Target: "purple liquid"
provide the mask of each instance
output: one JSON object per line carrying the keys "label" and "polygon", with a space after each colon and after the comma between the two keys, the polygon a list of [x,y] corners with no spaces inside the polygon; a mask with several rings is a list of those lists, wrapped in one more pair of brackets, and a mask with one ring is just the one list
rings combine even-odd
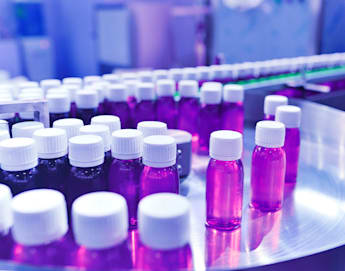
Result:
{"label": "purple liquid", "polygon": [[75,102],[72,102],[71,105],[69,117],[72,118],[76,118],[77,116],[77,107]]}
{"label": "purple liquid", "polygon": [[292,182],[290,183],[296,182],[298,169],[299,152],[300,146],[300,132],[298,128],[286,128],[285,143],[283,148],[286,154],[286,168],[285,181],[288,182]]}
{"label": "purple liquid", "polygon": [[51,113],[49,114],[50,120],[50,126],[53,127],[53,122],[57,120],[62,119],[69,118],[69,112],[65,112],[67,113]]}
{"label": "purple liquid", "polygon": [[25,191],[37,188],[39,183],[39,173],[36,167],[31,169],[22,171],[2,171],[1,176],[1,183],[2,183],[10,187],[12,194],[15,195]]}
{"label": "purple liquid", "polygon": [[215,131],[219,130],[220,126],[220,105],[218,104],[203,104],[200,110],[198,122],[199,144],[199,148],[198,150],[199,154],[205,154],[205,155],[209,153],[209,144],[210,134]]}
{"label": "purple liquid", "polygon": [[100,102],[98,106],[97,111],[99,115],[104,115],[106,111],[106,105],[105,101],[101,102]]}
{"label": "purple liquid", "polygon": [[157,250],[149,248],[142,244],[139,244],[138,252],[138,256],[137,263],[135,267],[139,270],[153,270],[157,271],[168,270],[193,270],[192,252],[189,244],[181,248],[169,250]]}
{"label": "purple liquid", "polygon": [[197,134],[197,126],[199,110],[199,103],[197,98],[189,97],[182,97],[178,105],[178,113],[177,128],[183,130],[190,132],[193,136]]}
{"label": "purple liquid", "polygon": [[118,245],[111,248],[105,249],[88,249],[82,246],[75,248],[70,258],[69,265],[85,270],[127,270],[132,268],[132,262],[131,258],[130,247],[128,241],[124,241],[124,242]]}
{"label": "purple liquid", "polygon": [[113,158],[111,154],[111,151],[107,151],[106,153],[105,151],[104,164],[104,175],[106,186],[107,188],[108,186],[108,181],[110,169],[111,165],[113,161]]}
{"label": "purple liquid", "polygon": [[84,124],[85,125],[89,125],[91,122],[92,117],[97,116],[97,108],[92,108],[90,109],[77,109],[77,118],[83,120]]}
{"label": "purple liquid", "polygon": [[5,233],[4,232],[0,233],[0,260],[9,260],[11,257],[11,251],[14,243],[12,238],[9,232]]}
{"label": "purple liquid", "polygon": [[38,186],[41,188],[45,188],[57,190],[66,195],[66,180],[68,176],[70,168],[67,155],[62,157],[54,159],[39,159],[39,163],[37,168],[39,173],[39,182]]}
{"label": "purple liquid", "polygon": [[271,115],[265,114],[264,119],[265,120],[269,120],[274,121],[275,119],[275,115]]}
{"label": "purple liquid", "polygon": [[140,181],[140,199],[148,195],[156,193],[166,192],[175,193],[179,194],[179,177],[177,168],[176,164],[172,166],[163,168],[156,168],[145,166],[141,174]]}
{"label": "purple liquid", "polygon": [[68,233],[65,236],[58,240],[44,245],[30,246],[26,246],[15,243],[12,250],[12,259],[14,262],[42,267],[43,266],[65,266],[68,262],[69,255],[72,250],[73,246],[71,238]]}
{"label": "purple liquid", "polygon": [[155,102],[153,101],[148,100],[144,100],[136,104],[134,111],[135,127],[136,127],[139,122],[144,121],[155,121],[156,119],[156,109]]}
{"label": "purple liquid", "polygon": [[284,183],[286,164],[286,158],[285,151],[281,148],[267,148],[259,146],[256,146],[253,152],[252,158],[251,181],[251,206],[264,212],[271,211],[278,211],[282,206],[284,187]]}
{"label": "purple liquid", "polygon": [[137,209],[139,201],[140,176],[143,168],[140,158],[129,160],[122,160],[114,158],[114,159],[110,168],[109,179],[109,191],[117,193],[122,195],[126,199],[128,207],[128,212],[129,224],[130,228],[135,228],[137,225]]}
{"label": "purple liquid", "polygon": [[157,120],[166,123],[168,127],[168,129],[175,129],[177,125],[176,122],[177,114],[177,110],[175,101],[173,97],[169,96],[165,96],[163,97],[159,97],[156,103],[156,112]]}
{"label": "purple liquid", "polygon": [[244,120],[244,112],[243,103],[241,102],[235,103],[225,102],[222,104],[222,108],[221,129],[226,130],[231,130],[239,132],[243,134]]}
{"label": "purple liquid", "polygon": [[131,110],[135,110],[134,109],[137,103],[137,100],[135,96],[130,96],[127,98],[127,102]]}
{"label": "purple liquid", "polygon": [[221,161],[211,158],[207,170],[206,197],[206,204],[207,202],[206,211],[207,215],[206,220],[206,225],[213,228],[227,230],[232,230],[240,226],[242,215],[243,182],[243,166],[241,160],[231,161]]}
{"label": "purple liquid", "polygon": [[132,127],[131,116],[131,112],[129,106],[126,102],[110,102],[109,109],[111,110],[107,113],[113,115],[114,115],[119,117],[121,122],[121,127],[124,128],[130,128]]}

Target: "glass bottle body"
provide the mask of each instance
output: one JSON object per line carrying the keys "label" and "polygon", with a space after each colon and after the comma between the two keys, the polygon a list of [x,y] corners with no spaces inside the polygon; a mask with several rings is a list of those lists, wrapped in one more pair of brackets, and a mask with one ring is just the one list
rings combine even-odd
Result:
{"label": "glass bottle body", "polygon": [[182,97],[178,105],[178,113],[177,128],[183,130],[187,131],[193,135],[194,137],[197,133],[197,126],[199,110],[199,102],[197,98],[191,97]]}
{"label": "glass bottle body", "polygon": [[244,120],[244,111],[243,104],[242,102],[234,103],[228,102],[224,102],[222,105],[221,129],[226,130],[231,130],[239,132],[243,134]]}
{"label": "glass bottle body", "polygon": [[177,112],[176,103],[173,96],[163,96],[163,97],[159,97],[156,103],[156,114],[157,120],[166,123],[168,127],[168,129],[175,129],[176,127]]}

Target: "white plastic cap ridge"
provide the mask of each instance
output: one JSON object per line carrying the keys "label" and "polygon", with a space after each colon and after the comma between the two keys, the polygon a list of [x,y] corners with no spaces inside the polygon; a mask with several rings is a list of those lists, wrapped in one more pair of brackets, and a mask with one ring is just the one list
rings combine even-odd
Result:
{"label": "white plastic cap ridge", "polygon": [[269,115],[275,115],[277,107],[283,105],[287,105],[288,103],[288,98],[284,96],[278,95],[269,95],[265,97],[264,104],[264,114]]}
{"label": "white plastic cap ridge", "polygon": [[112,155],[114,158],[123,160],[136,159],[142,157],[143,147],[143,134],[139,130],[133,129],[124,129],[113,132],[112,137]]}
{"label": "white plastic cap ridge", "polygon": [[62,129],[56,128],[46,128],[35,131],[33,135],[33,139],[35,140],[38,152],[38,157],[42,159],[53,159],[62,157],[67,155],[67,150],[68,148],[66,131]]}
{"label": "white plastic cap ridge", "polygon": [[55,128],[59,128],[65,130],[68,139],[69,139],[80,134],[80,127],[82,127],[84,125],[82,120],[74,118],[65,118],[67,119],[62,119],[54,121],[53,126]]}
{"label": "white plastic cap ridge", "polygon": [[156,135],[167,135],[168,128],[166,123],[157,121],[142,121],[137,124],[137,129],[143,133],[143,137],[145,138],[149,136]]}
{"label": "white plastic cap ridge", "polygon": [[219,130],[211,133],[210,140],[210,157],[217,160],[224,161],[233,161],[241,159],[242,154],[243,144],[242,134],[238,132],[227,130]]}
{"label": "white plastic cap ridge", "polygon": [[111,134],[115,131],[119,130],[121,129],[121,125],[120,118],[116,116],[110,115],[100,115],[93,117],[91,120],[91,124],[94,125],[105,125],[109,127],[110,133]]}
{"label": "white plastic cap ridge", "polygon": [[235,84],[228,84],[224,86],[223,91],[223,100],[226,102],[236,103],[239,102],[243,102],[244,98],[244,90],[243,86]]}
{"label": "white plastic cap ridge", "polygon": [[255,145],[260,146],[268,148],[279,148],[284,146],[285,136],[285,126],[283,123],[275,121],[269,121],[265,120],[267,121],[260,121],[256,124],[255,139]]}
{"label": "white plastic cap ridge", "polygon": [[281,106],[277,107],[275,118],[275,120],[283,123],[284,124],[286,128],[299,128],[301,123],[301,110],[299,107],[290,105],[284,105],[286,106]]}
{"label": "white plastic cap ridge", "polygon": [[173,137],[165,135],[155,135],[144,138],[143,155],[143,164],[147,166],[159,168],[169,167],[176,164],[176,156],[177,148],[176,141]]}
{"label": "white plastic cap ridge", "polygon": [[106,152],[110,151],[110,147],[111,137],[110,131],[108,126],[99,124],[92,124],[90,125],[86,125],[81,127],[80,130],[80,135],[96,135],[101,137],[103,141],[104,147],[104,152]]}

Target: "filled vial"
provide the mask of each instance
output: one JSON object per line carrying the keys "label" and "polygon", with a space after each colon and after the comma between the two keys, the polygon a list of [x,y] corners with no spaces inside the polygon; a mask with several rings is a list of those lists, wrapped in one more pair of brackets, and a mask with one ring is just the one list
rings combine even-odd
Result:
{"label": "filled vial", "polygon": [[139,83],[136,91],[137,103],[135,106],[134,111],[134,121],[135,127],[137,126],[139,122],[146,121],[152,121],[156,120],[156,114],[155,93],[154,84],[152,83]]}
{"label": "filled vial", "polygon": [[128,216],[130,228],[136,228],[137,222],[137,207],[139,202],[140,192],[140,178],[143,167],[142,162],[142,152],[143,136],[140,131],[133,129],[124,129],[114,132],[112,135],[112,155],[114,159],[111,165],[109,175],[109,191],[117,193],[123,196],[126,200],[128,207]]}
{"label": "filled vial", "polygon": [[107,114],[112,115],[114,115],[120,118],[122,128],[130,128],[132,125],[131,115],[131,111],[129,106],[127,102],[127,95],[126,86],[122,84],[112,84],[109,88],[109,103],[108,110]]}
{"label": "filled vial", "polygon": [[240,226],[241,222],[242,214],[243,186],[243,180],[244,176],[243,165],[241,160],[243,145],[241,133],[233,131],[222,130],[211,133],[210,141],[210,160],[207,168],[206,181],[206,225],[213,228],[224,230],[232,230]]}
{"label": "filled vial", "polygon": [[167,135],[168,133],[167,123],[156,121],[144,121],[137,124],[137,130],[141,131],[143,133],[143,137],[145,138],[149,136],[156,135]]}
{"label": "filled vial", "polygon": [[244,108],[243,104],[244,96],[244,90],[243,86],[239,85],[232,84],[228,84],[224,86],[223,97],[223,101],[221,111],[221,129],[226,130],[231,130],[236,131],[243,134],[244,124]]}
{"label": "filled vial", "polygon": [[91,120],[91,118],[97,115],[98,113],[97,109],[99,104],[98,99],[98,95],[96,91],[89,89],[85,89],[77,92],[76,96],[77,114],[77,118],[81,119],[84,123],[85,125],[90,124]]}
{"label": "filled vial", "polygon": [[116,116],[108,115],[98,115],[100,116],[96,116],[91,119],[91,125],[104,125],[108,126],[111,135],[114,131],[116,131],[121,129],[121,125],[120,118]]}
{"label": "filled vial", "polygon": [[173,137],[162,135],[157,135],[144,138],[143,151],[143,161],[144,167],[140,179],[140,198],[143,198],[148,195],[162,192],[179,193],[179,176],[176,161],[177,148],[175,139]]}
{"label": "filled vial", "polygon": [[208,82],[203,84],[201,88],[200,97],[201,107],[199,112],[198,125],[199,144],[198,151],[199,154],[207,155],[209,152],[209,141],[211,133],[215,131],[219,130],[220,126],[221,108],[222,90],[222,85],[217,82]]}
{"label": "filled vial", "polygon": [[53,128],[57,128],[65,130],[67,136],[67,140],[75,136],[78,136],[80,133],[80,128],[85,125],[84,124],[82,120],[74,118],[66,118],[68,119],[63,119],[55,121],[53,124]]}
{"label": "filled vial", "polygon": [[159,193],[146,197],[140,201],[138,209],[138,229],[140,241],[138,246],[137,257],[135,268],[139,270],[182,270],[193,269],[191,250],[189,243],[190,241],[190,205],[188,201],[185,197],[171,193]]}
{"label": "filled vial", "polygon": [[286,167],[286,157],[284,149],[283,150],[285,135],[285,126],[281,122],[271,121],[261,121],[256,124],[255,141],[256,146],[255,147],[252,156],[251,181],[251,207],[267,212],[280,210],[282,206],[284,190],[284,183]]}
{"label": "filled vial", "polygon": [[37,189],[22,193],[14,197],[12,203],[13,221],[12,234],[14,239],[14,243],[12,251],[12,260],[17,263],[27,264],[37,266],[63,266],[67,263],[68,255],[73,246],[69,236],[67,235],[68,229],[68,224],[66,207],[66,203],[63,194],[55,190],[45,189]]}
{"label": "filled vial", "polygon": [[174,97],[176,89],[175,82],[169,79],[164,80],[158,80],[156,85],[158,98],[156,102],[156,120],[166,123],[169,129],[173,129],[176,128],[177,122],[176,124],[177,118],[177,109],[175,99]]}
{"label": "filled vial", "polygon": [[70,113],[70,108],[71,104],[70,99],[68,94],[57,94],[53,93],[55,94],[48,94],[46,98],[48,103],[49,116],[50,120],[50,124],[51,128],[54,122],[55,121],[61,119],[68,118]]}
{"label": "filled vial", "polygon": [[11,227],[13,222],[12,215],[11,204],[12,198],[12,194],[10,188],[4,184],[0,184],[0,260],[9,260],[11,257],[11,253],[13,242],[10,232]]}
{"label": "filled vial", "polygon": [[197,135],[197,125],[199,112],[199,108],[198,89],[199,89],[197,81],[189,80],[183,80],[179,82],[179,89],[180,99],[178,105],[178,111],[177,128],[181,130],[185,130],[195,136]]}
{"label": "filled vial", "polygon": [[44,127],[43,123],[36,121],[25,121],[27,122],[22,122],[14,124],[12,127],[12,137],[16,138],[17,137],[23,137],[32,138],[34,132],[40,129],[43,129]]}
{"label": "filled vial", "polygon": [[9,186],[14,196],[22,192],[33,189],[37,187],[39,182],[39,176],[37,168],[38,162],[37,148],[34,140],[30,138],[20,138],[13,138],[4,140],[0,142],[0,165],[2,170],[1,175],[1,182]]}
{"label": "filled vial", "polygon": [[73,231],[76,244],[74,251],[70,254],[69,265],[75,267],[85,270],[126,270],[131,269],[132,265],[131,256],[127,239],[128,226],[127,207],[125,199],[119,194],[108,192],[94,192],[82,196],[76,199],[72,206],[72,219]]}
{"label": "filled vial", "polygon": [[[66,89],[69,94],[71,103],[70,108],[69,117],[72,118],[76,118],[77,114],[76,97],[77,92],[82,88],[82,82],[81,78],[76,78],[67,78],[63,79],[63,83],[64,82],[62,87]],[[66,80],[66,84],[64,79],[68,79],[70,80]]]}
{"label": "filled vial", "polygon": [[137,103],[137,98],[136,96],[138,85],[140,82],[136,79],[132,79],[130,80],[125,80],[124,83],[126,87],[127,95],[127,102],[130,108],[132,115],[135,107]]}
{"label": "filled vial", "polygon": [[57,79],[45,79],[40,81],[40,86],[43,91],[45,97],[47,94],[49,89],[55,88],[59,88],[61,85],[61,81]]}
{"label": "filled vial", "polygon": [[108,103],[109,83],[105,81],[99,81],[101,82],[96,82],[91,85],[90,89],[92,89],[96,91],[98,95],[99,104],[97,110],[99,115],[105,114],[107,110]]}
{"label": "filled vial", "polygon": [[269,95],[265,97],[264,104],[264,120],[269,120],[274,121],[275,119],[276,110],[278,106],[287,105],[288,103],[288,98],[284,96],[278,95]]}
{"label": "filled vial", "polygon": [[38,186],[41,188],[45,188],[54,189],[59,191],[64,194],[66,193],[66,182],[69,172],[69,164],[67,154],[67,136],[65,130],[56,128],[46,128],[38,130],[34,133],[33,138],[35,140],[37,148],[39,160],[37,168],[39,173],[39,182]]}
{"label": "filled vial", "polygon": [[285,142],[283,148],[286,154],[286,167],[285,182],[291,183],[295,183],[297,179],[298,170],[298,166],[300,146],[300,133],[301,113],[301,109],[296,106],[286,105],[288,106],[278,106],[276,113],[276,120],[283,123],[286,129],[285,132]]}
{"label": "filled vial", "polygon": [[100,136],[90,135],[79,135],[81,136],[76,136],[69,139],[69,161],[71,166],[69,175],[67,191],[67,198],[68,208],[69,212],[73,201],[80,196],[87,193],[106,190],[107,186],[107,183],[105,179],[104,168],[104,146],[102,138]]}

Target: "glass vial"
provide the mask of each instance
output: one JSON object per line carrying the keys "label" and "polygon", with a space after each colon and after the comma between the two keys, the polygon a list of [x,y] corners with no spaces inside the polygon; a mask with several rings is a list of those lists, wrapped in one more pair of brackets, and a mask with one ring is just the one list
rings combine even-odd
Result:
{"label": "glass vial", "polygon": [[90,124],[91,120],[91,118],[97,115],[99,111],[97,111],[99,103],[98,99],[98,95],[96,91],[89,89],[85,89],[77,92],[76,96],[77,114],[77,118],[81,119],[84,123],[85,125]]}
{"label": "glass vial", "polygon": [[285,126],[281,122],[271,121],[261,121],[256,124],[255,141],[256,145],[252,155],[251,182],[251,201],[250,205],[255,208],[266,212],[279,210],[282,206],[284,189],[284,182],[286,167],[286,158],[285,151],[283,150],[285,135]]}
{"label": "glass vial", "polygon": [[300,107],[288,105],[286,106],[278,106],[276,113],[276,120],[283,123],[286,127],[285,136],[285,142],[283,148],[286,154],[286,167],[285,182],[291,183],[295,183],[297,179],[298,167],[299,156],[300,144],[300,133],[301,111]]}
{"label": "glass vial", "polygon": [[270,120],[274,121],[277,107],[283,105],[287,105],[288,103],[288,98],[284,96],[278,95],[269,95],[265,97],[264,104],[264,120]]}
{"label": "glass vial", "polygon": [[162,192],[179,193],[179,176],[176,163],[176,153],[177,148],[175,139],[169,136],[159,135],[154,136],[150,136],[144,139],[143,152],[143,161],[144,167],[140,179],[140,198],[143,198],[148,195]]}
{"label": "glass vial", "polygon": [[12,226],[13,221],[12,217],[12,213],[11,206],[12,196],[10,188],[6,185],[0,184],[0,260],[8,260],[11,256],[11,252],[13,244],[12,238],[10,233],[10,229]]}
{"label": "glass vial", "polygon": [[61,119],[68,118],[69,116],[71,102],[68,94],[59,94],[53,93],[55,94],[48,94],[46,97],[48,103],[48,107],[50,120],[50,126],[52,126],[54,121]]}
{"label": "glass vial", "polygon": [[137,222],[137,208],[139,201],[140,176],[142,171],[142,151],[143,137],[140,131],[133,129],[124,129],[114,132],[112,135],[112,155],[114,159],[111,165],[109,176],[109,190],[123,196],[126,200],[128,208],[128,212],[129,226],[132,228],[136,228]]}
{"label": "glass vial", "polygon": [[152,83],[139,83],[137,89],[136,96],[138,101],[134,109],[134,115],[135,127],[137,126],[139,122],[146,121],[152,121],[156,120],[156,114],[155,93],[154,84]]}
{"label": "glass vial", "polygon": [[207,170],[206,187],[206,225],[213,228],[224,230],[232,230],[240,226],[241,222],[242,214],[243,184],[244,173],[243,170],[243,165],[241,160],[243,145],[241,133],[233,131],[220,130],[212,133],[210,140],[210,159]]}
{"label": "glass vial", "polygon": [[174,97],[176,89],[175,81],[168,79],[163,80],[158,80],[156,85],[158,98],[156,102],[156,120],[166,123],[169,129],[173,129],[176,128],[177,114],[177,110],[176,103]]}
{"label": "glass vial", "polygon": [[131,112],[129,106],[127,102],[127,95],[126,86],[122,84],[112,84],[109,88],[109,105],[107,114],[118,116],[120,119],[122,128],[130,128],[132,124],[131,116]]}
{"label": "glass vial", "polygon": [[244,90],[243,86],[239,85],[232,84],[228,84],[224,86],[223,96],[223,100],[221,112],[221,129],[226,130],[231,130],[239,132],[243,134],[244,124],[244,109],[243,105],[244,95]]}

